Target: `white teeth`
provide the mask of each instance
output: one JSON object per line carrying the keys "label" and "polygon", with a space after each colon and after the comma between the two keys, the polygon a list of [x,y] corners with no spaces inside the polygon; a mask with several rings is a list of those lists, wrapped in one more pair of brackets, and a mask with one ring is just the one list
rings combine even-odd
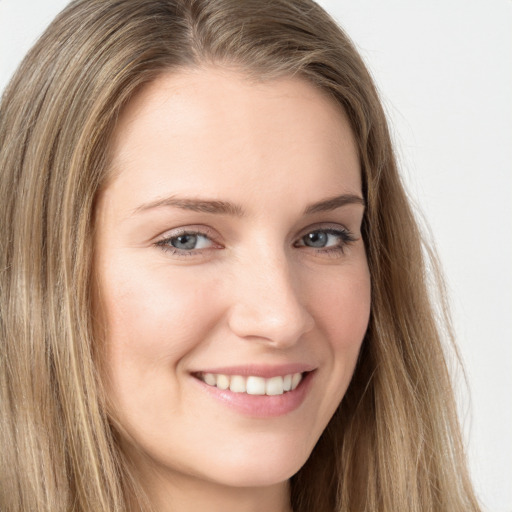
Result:
{"label": "white teeth", "polygon": [[222,374],[218,374],[220,375],[217,375],[217,379],[216,386],[220,389],[224,390],[229,388],[230,384],[230,380],[228,376]]}
{"label": "white teeth", "polygon": [[247,378],[247,382],[246,389],[248,394],[255,395],[265,395],[265,378],[260,377],[251,376]]}
{"label": "white teeth", "polygon": [[289,391],[291,390],[292,382],[292,375],[286,375],[283,379],[283,390],[285,391]]}
{"label": "white teeth", "polygon": [[294,373],[292,377],[292,381],[291,388],[292,390],[296,389],[298,385],[302,379],[302,374],[298,373]]}
{"label": "white teeth", "polygon": [[266,381],[266,394],[269,395],[279,395],[283,394],[284,390],[283,385],[283,377],[277,376],[279,377],[274,377],[267,380]]}
{"label": "white teeth", "polygon": [[258,376],[250,376],[246,377],[237,375],[231,376],[223,374],[202,373],[197,376],[208,385],[224,390],[228,389],[232,392],[237,393],[245,393],[253,395],[265,395],[272,396],[281,395],[286,392],[296,389],[303,377],[302,373],[289,374],[284,376],[278,376],[266,379]]}
{"label": "white teeth", "polygon": [[203,373],[203,378],[204,382],[211,386],[216,386],[217,380],[217,379],[215,375],[210,373],[205,373],[204,375]]}
{"label": "white teeth", "polygon": [[230,381],[230,385],[229,387],[232,392],[239,393],[245,393],[246,391],[246,380],[244,377],[240,376],[232,376]]}

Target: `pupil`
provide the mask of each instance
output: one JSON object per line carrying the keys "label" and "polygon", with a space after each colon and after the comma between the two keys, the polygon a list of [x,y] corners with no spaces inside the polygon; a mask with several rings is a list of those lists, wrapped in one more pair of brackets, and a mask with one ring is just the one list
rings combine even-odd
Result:
{"label": "pupil", "polygon": [[306,238],[305,243],[310,246],[313,247],[323,247],[326,245],[327,241],[327,234],[324,232],[312,232],[314,233],[310,233],[304,238]]}
{"label": "pupil", "polygon": [[197,236],[195,235],[185,234],[187,235],[181,235],[177,237],[172,241],[172,245],[177,248],[189,250],[194,248],[197,242]]}

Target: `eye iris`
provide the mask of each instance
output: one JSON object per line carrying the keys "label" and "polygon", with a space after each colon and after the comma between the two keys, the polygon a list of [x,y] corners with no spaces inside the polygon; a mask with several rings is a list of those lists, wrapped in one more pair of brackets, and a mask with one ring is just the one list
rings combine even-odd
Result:
{"label": "eye iris", "polygon": [[174,238],[171,242],[172,246],[179,249],[183,249],[187,250],[194,249],[197,243],[197,235],[189,234],[185,234]]}
{"label": "eye iris", "polygon": [[327,243],[328,239],[327,233],[320,231],[316,231],[306,235],[304,238],[305,245],[312,247],[325,247]]}

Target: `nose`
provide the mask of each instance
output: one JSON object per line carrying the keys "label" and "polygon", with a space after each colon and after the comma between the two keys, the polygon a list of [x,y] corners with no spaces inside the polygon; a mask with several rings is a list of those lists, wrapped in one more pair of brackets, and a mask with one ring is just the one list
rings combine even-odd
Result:
{"label": "nose", "polygon": [[272,258],[261,255],[245,265],[241,265],[234,280],[231,284],[234,288],[233,301],[228,317],[229,328],[240,338],[259,340],[276,348],[287,348],[296,343],[302,335],[313,329],[315,319],[307,308],[304,300],[305,296],[300,293],[301,284],[298,272],[294,272],[284,257]]}

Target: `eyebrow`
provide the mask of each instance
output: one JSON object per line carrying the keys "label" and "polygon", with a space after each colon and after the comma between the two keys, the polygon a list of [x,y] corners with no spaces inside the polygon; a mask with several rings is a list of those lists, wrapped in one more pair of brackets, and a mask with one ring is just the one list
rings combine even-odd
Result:
{"label": "eyebrow", "polygon": [[133,213],[137,213],[161,207],[171,207],[204,213],[208,213],[229,215],[241,217],[245,214],[241,206],[226,201],[186,198],[181,198],[173,196],[166,198],[160,199],[140,206],[135,209]]}
{"label": "eyebrow", "polygon": [[[137,207],[133,212],[134,214],[157,208],[166,207],[171,207],[203,213],[207,213],[229,215],[239,217],[243,217],[245,214],[243,207],[237,204],[225,201],[203,199],[185,198],[170,196]],[[365,206],[365,202],[363,198],[358,195],[352,194],[343,194],[338,196],[332,197],[312,204],[307,206],[304,211],[304,215],[310,215],[315,213],[331,211],[349,204],[357,204]]]}
{"label": "eyebrow", "polygon": [[305,209],[304,214],[308,215],[320,212],[324,212],[331,211],[349,204],[358,204],[364,206],[366,206],[363,198],[358,195],[354,194],[342,194],[310,205]]}

